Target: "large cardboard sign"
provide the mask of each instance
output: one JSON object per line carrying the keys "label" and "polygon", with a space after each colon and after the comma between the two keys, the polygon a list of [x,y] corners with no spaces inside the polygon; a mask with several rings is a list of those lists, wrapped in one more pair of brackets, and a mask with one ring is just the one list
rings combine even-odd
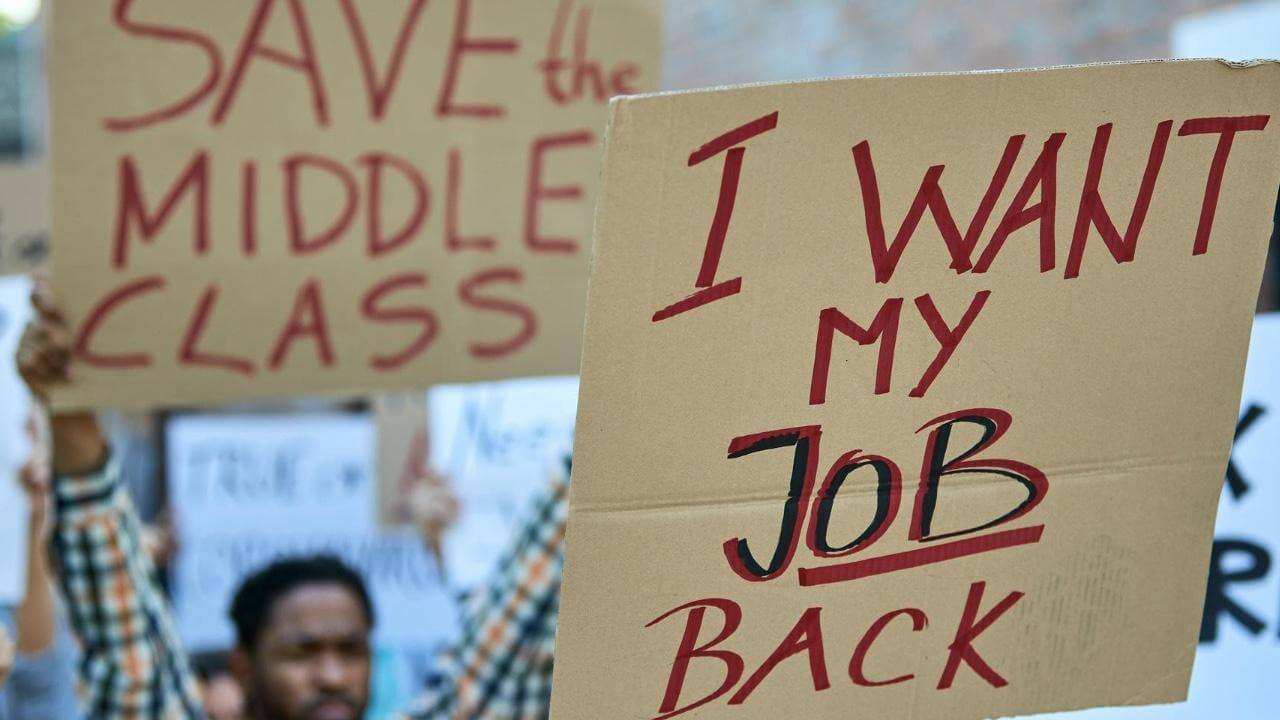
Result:
{"label": "large cardboard sign", "polygon": [[1272,717],[1280,703],[1280,691],[1275,682],[1275,668],[1280,666],[1280,526],[1274,521],[1280,508],[1280,314],[1260,315],[1254,323],[1236,437],[1219,506],[1204,616],[1187,703],[1173,707],[1109,709],[1051,716],[1056,720],[1193,720],[1214,717],[1259,720]]}
{"label": "large cardboard sign", "polygon": [[660,77],[660,0],[225,0],[137,0],[129,2],[62,0],[53,7],[51,53],[55,284],[76,330],[78,381],[55,399],[59,406],[185,404],[289,393],[422,387],[435,382],[574,373],[578,366],[592,211],[608,97],[657,87]]}
{"label": "large cardboard sign", "polygon": [[1185,698],[1201,617],[1215,511],[1232,437],[1251,321],[1280,175],[1280,64],[1245,67],[1202,61],[796,83],[621,99],[612,106],[589,301],[553,702],[556,718],[696,718],[909,716],[915,720],[961,720],[1094,706],[1166,703]]}
{"label": "large cardboard sign", "polygon": [[415,532],[380,532],[374,518],[373,423],[369,417],[321,414],[312,416],[179,416],[169,423],[166,436],[169,495],[180,537],[172,588],[178,627],[189,650],[227,650],[234,642],[234,631],[227,613],[233,594],[245,576],[279,557],[320,552],[337,554],[361,572],[370,590],[378,615],[375,643],[380,665],[379,705],[408,701],[417,693],[439,650],[457,635],[456,607],[421,539]]}

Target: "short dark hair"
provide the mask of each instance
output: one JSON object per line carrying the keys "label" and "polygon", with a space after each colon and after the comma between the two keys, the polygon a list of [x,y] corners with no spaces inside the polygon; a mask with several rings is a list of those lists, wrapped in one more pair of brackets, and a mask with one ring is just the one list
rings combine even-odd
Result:
{"label": "short dark hair", "polygon": [[314,555],[280,559],[257,571],[244,580],[235,594],[230,610],[230,616],[236,627],[238,646],[251,650],[255,648],[272,609],[278,600],[299,587],[320,584],[340,585],[350,591],[360,603],[366,620],[370,628],[374,627],[375,615],[364,581],[356,571],[333,555]]}

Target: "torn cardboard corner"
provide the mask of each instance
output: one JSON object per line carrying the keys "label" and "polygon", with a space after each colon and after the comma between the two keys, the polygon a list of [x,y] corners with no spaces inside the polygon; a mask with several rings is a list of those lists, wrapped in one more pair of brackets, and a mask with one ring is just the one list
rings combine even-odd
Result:
{"label": "torn cardboard corner", "polygon": [[1280,60],[1274,59],[1255,59],[1239,61],[1218,58],[1219,61],[1233,68],[1241,69],[1254,67],[1262,65],[1275,64],[1280,63]]}
{"label": "torn cardboard corner", "polygon": [[1280,176],[1280,65],[1239,72],[1215,61],[1102,65],[1035,71],[836,80],[626,98],[614,104],[597,218],[552,713],[559,719],[636,718],[848,717],[850,706],[869,716],[962,720],[1104,705],[1174,702],[1184,699],[1200,620],[1214,514],[1236,417],[1245,352]]}

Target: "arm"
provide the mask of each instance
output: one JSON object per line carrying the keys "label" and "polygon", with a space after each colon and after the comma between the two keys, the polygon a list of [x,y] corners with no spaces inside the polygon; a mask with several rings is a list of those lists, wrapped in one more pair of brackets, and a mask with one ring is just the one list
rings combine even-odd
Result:
{"label": "arm", "polygon": [[563,543],[568,504],[568,476],[559,476],[535,502],[526,523],[519,529],[512,546],[502,557],[485,587],[480,589],[463,612],[461,640],[443,659],[442,682],[422,697],[408,715],[409,720],[443,720],[461,717],[498,717],[526,720],[545,719],[549,710],[551,676],[563,555]]}
{"label": "arm", "polygon": [[[53,474],[54,524],[51,542],[72,625],[82,645],[81,677],[88,716],[104,720],[184,720],[203,718],[189,666],[177,640],[166,603],[156,585],[151,564],[139,546],[139,518],[121,484],[116,464],[108,462],[108,446],[95,416],[89,412],[55,416],[51,420]],[[45,402],[52,387],[67,381],[71,356],[69,337],[60,314],[49,299],[47,289],[38,283],[32,299],[36,313],[20,343],[17,368],[34,396]]]}
{"label": "arm", "polygon": [[28,417],[27,430],[30,443],[30,455],[20,472],[20,480],[28,499],[29,509],[27,547],[27,563],[26,594],[16,613],[17,653],[24,655],[38,655],[50,648],[55,638],[56,613],[45,545],[47,538],[47,494],[49,475],[45,444],[41,442],[38,421],[34,413]]}
{"label": "arm", "polygon": [[4,624],[0,623],[0,691],[4,690],[6,684],[13,667],[15,659],[15,648],[14,644],[9,637],[8,632]]}
{"label": "arm", "polygon": [[8,720],[48,720],[52,718],[73,718],[80,717],[75,686],[76,647],[65,624],[55,622],[50,644],[36,653],[17,655],[8,687]]}
{"label": "arm", "polygon": [[129,498],[120,484],[117,464],[109,462],[99,470],[77,475],[59,475],[54,483],[56,517],[52,542],[73,627],[80,639],[84,655],[81,669],[87,708],[91,717],[109,719],[203,718],[193,676],[177,639],[166,602],[156,586],[151,562],[140,546],[140,522]]}
{"label": "arm", "polygon": [[44,520],[33,515],[28,536],[26,594],[15,615],[17,631],[17,653],[25,655],[41,653],[51,646],[55,637],[55,608],[42,528]]}
{"label": "arm", "polygon": [[54,599],[46,549],[49,476],[47,446],[40,436],[38,419],[34,413],[28,417],[27,427],[30,443],[30,455],[20,472],[20,481],[29,501],[28,544],[26,593],[14,616],[17,639],[15,659],[8,689],[6,720],[45,720],[49,718],[71,718],[79,716],[75,686],[75,647],[66,625],[58,622],[58,614]]}

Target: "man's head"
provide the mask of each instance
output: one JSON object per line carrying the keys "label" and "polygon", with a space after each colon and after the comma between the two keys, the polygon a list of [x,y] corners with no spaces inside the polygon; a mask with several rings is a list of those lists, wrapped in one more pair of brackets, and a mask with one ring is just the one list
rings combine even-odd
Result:
{"label": "man's head", "polygon": [[375,616],[365,586],[358,574],[334,557],[318,556],[277,561],[246,579],[234,597],[230,613],[239,637],[231,659],[232,670],[248,695],[251,710],[257,717],[275,720],[359,720],[367,704],[371,664],[370,636]]}

